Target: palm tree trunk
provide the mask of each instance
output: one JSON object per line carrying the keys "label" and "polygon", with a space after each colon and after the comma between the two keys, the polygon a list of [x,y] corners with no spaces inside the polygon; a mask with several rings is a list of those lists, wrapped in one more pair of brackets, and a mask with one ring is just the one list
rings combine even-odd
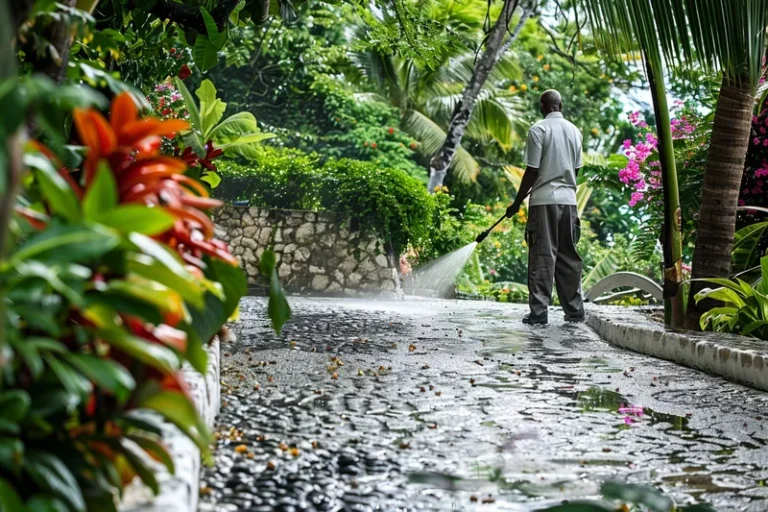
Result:
{"label": "palm tree trunk", "polygon": [[448,169],[458,149],[478,96],[489,75],[502,53],[504,39],[514,12],[521,0],[506,0],[496,23],[488,34],[485,45],[485,50],[476,63],[471,77],[465,88],[461,99],[454,110],[444,143],[430,161],[430,176],[428,186],[429,193],[433,193],[435,188],[442,185]]}
{"label": "palm tree trunk", "polygon": [[[4,172],[0,172],[0,178],[3,182],[0,186],[0,242],[0,261],[5,261],[6,255],[9,251],[9,224],[16,198],[16,191],[22,173],[21,150],[22,145],[21,128],[14,133],[8,134],[5,140],[0,140],[0,169],[4,168]],[[12,18],[8,8],[7,2],[0,2],[0,84],[16,78],[15,27],[11,23]],[[6,318],[5,301],[0,290],[0,346],[5,342],[5,324]],[[6,120],[8,125],[17,120]],[[0,365],[6,362],[0,360]]]}
{"label": "palm tree trunk", "polygon": [[[736,82],[724,77],[715,113],[715,117],[705,173],[701,208],[699,216],[693,263],[693,278],[728,277],[730,272],[738,199],[746,154],[751,130],[751,120],[756,97],[747,80]],[[686,327],[698,330],[700,316],[713,306],[704,302],[695,304],[695,295],[705,287],[704,283],[693,281],[690,287]]]}
{"label": "palm tree trunk", "polygon": [[661,166],[663,193],[664,221],[661,238],[664,258],[664,277],[663,281],[665,316],[665,324],[674,327],[682,327],[684,320],[683,294],[680,286],[682,282],[682,240],[681,217],[677,173],[666,90],[660,63],[652,63],[647,54],[645,56],[648,78],[654,107],[657,129],[659,158]]}

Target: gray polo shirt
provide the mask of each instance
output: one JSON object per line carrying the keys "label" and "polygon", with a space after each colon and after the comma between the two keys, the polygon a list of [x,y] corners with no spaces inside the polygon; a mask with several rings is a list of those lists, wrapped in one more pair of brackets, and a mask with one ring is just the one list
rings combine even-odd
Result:
{"label": "gray polo shirt", "polygon": [[552,112],[544,119],[538,122],[529,130],[524,157],[527,166],[539,169],[539,176],[532,188],[529,202],[530,206],[557,204],[558,205],[576,205],[576,170],[582,167],[582,135],[577,127],[565,119],[561,112]]}

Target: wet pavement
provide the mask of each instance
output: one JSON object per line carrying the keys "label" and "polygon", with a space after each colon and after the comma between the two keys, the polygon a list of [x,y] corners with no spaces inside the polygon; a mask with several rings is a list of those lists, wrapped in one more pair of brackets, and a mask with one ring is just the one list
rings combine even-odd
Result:
{"label": "wet pavement", "polygon": [[656,485],[679,503],[708,502],[720,511],[768,511],[768,427],[768,395],[667,362],[617,349],[599,340],[586,325],[562,324],[559,312],[551,312],[549,327],[522,326],[523,307],[484,302],[454,301],[377,301],[291,298],[294,316],[279,337],[271,331],[263,298],[245,298],[241,306],[241,319],[232,327],[239,340],[222,347],[223,408],[219,418],[214,466],[203,471],[200,511],[335,510],[534,510],[569,499],[597,497],[600,482],[611,480]]}

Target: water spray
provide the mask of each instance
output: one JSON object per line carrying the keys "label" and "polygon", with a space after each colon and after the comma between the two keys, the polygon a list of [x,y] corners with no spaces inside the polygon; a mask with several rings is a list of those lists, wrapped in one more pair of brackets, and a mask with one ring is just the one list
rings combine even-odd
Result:
{"label": "water spray", "polygon": [[490,227],[486,230],[482,232],[476,237],[475,242],[478,244],[484,241],[494,228],[504,220],[508,217],[505,214],[500,218]]}

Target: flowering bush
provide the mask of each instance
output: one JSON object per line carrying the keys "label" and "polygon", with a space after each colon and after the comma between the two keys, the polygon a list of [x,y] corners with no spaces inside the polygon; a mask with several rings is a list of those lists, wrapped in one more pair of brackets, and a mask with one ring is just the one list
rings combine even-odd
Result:
{"label": "flowering bush", "polygon": [[[618,172],[620,181],[632,189],[628,206],[635,207],[639,204],[658,203],[662,196],[657,192],[662,188],[661,177],[661,171],[658,153],[658,139],[654,129],[647,124],[640,112],[635,111],[628,115],[630,123],[637,128],[638,132],[635,142],[629,139],[623,141],[622,150],[628,159],[626,166]],[[693,124],[698,117],[692,104],[686,104],[678,100],[675,104],[675,117],[670,121],[674,141],[680,141],[688,144],[676,144],[676,149],[684,145],[688,155],[692,155],[692,148],[686,146],[692,145],[704,149],[706,145],[705,138],[696,136],[696,126]],[[682,162],[685,167],[690,162],[686,161]]]}
{"label": "flowering bush", "polygon": [[[629,121],[637,130],[635,138],[624,140],[621,150],[627,156],[627,164],[617,172],[619,179],[629,191],[628,206],[636,211],[639,218],[643,219],[642,227],[635,245],[638,260],[649,259],[654,252],[659,238],[659,226],[663,226],[663,193],[658,148],[658,139],[653,127],[649,126],[639,112],[629,113]],[[699,210],[702,185],[711,128],[711,121],[697,112],[695,103],[676,101],[673,108],[674,117],[671,122],[681,207],[683,215],[683,240],[684,258],[688,261],[692,253],[695,236],[695,213]]]}
{"label": "flowering bush", "polygon": [[752,130],[753,136],[750,142],[746,160],[739,201],[739,206],[768,206],[768,105],[763,104],[752,120]]}
{"label": "flowering bush", "polygon": [[154,112],[162,119],[174,119],[189,120],[189,112],[184,101],[183,95],[179,92],[171,78],[168,78],[164,81],[156,85],[147,95],[147,99],[152,107]]}

